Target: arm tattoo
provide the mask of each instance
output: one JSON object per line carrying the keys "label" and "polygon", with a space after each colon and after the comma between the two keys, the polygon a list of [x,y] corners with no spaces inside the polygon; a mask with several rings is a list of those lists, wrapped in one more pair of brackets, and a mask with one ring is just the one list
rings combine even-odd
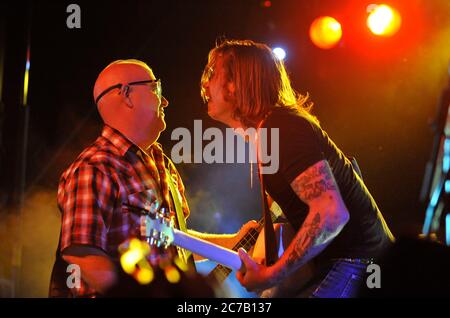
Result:
{"label": "arm tattoo", "polygon": [[308,204],[310,209],[307,217],[283,256],[278,268],[279,274],[278,278],[284,278],[296,269],[302,266],[311,259],[321,252],[330,241],[339,233],[342,228],[341,219],[335,215],[339,215],[335,210],[338,206],[336,199],[340,195],[330,167],[326,161],[321,161],[308,168],[298,176],[295,180],[291,182],[291,186],[297,195],[304,203]]}
{"label": "arm tattoo", "polygon": [[305,234],[299,239],[293,242],[294,244],[294,248],[292,252],[288,256],[287,265],[295,264],[299,259],[301,257],[305,257],[308,250],[313,244],[316,239],[319,235],[321,230],[320,225],[320,213],[316,213],[311,223],[309,224],[305,224],[301,227]]}
{"label": "arm tattoo", "polygon": [[295,237],[292,243],[292,249],[286,250],[287,254],[287,258],[279,273],[280,274],[279,279],[285,279],[294,270],[302,266],[313,257],[316,252],[314,249],[315,246],[322,244],[327,241],[330,237],[334,236],[335,230],[326,222],[322,222],[320,212],[317,212],[310,223],[305,223],[302,227],[300,231]]}
{"label": "arm tattoo", "polygon": [[299,196],[302,201],[307,202],[311,200],[319,197],[328,190],[336,190],[336,188],[333,181],[331,172],[325,163],[322,162],[318,164],[310,167],[297,177],[291,184],[292,188]]}

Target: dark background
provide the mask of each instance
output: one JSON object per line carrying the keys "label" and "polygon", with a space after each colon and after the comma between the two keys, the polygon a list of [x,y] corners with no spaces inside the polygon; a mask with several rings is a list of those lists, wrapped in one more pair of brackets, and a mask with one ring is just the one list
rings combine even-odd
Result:
{"label": "dark background", "polygon": [[[0,277],[10,277],[11,259],[15,259],[15,244],[22,248],[22,287],[18,293],[25,296],[45,296],[48,276],[59,229],[59,215],[56,206],[56,191],[59,176],[81,151],[95,139],[102,127],[92,99],[92,88],[98,73],[115,59],[136,58],[147,62],[163,84],[163,95],[171,102],[166,112],[167,129],[159,138],[168,155],[175,142],[170,139],[172,129],[179,127],[192,129],[194,119],[201,119],[204,127],[225,127],[209,119],[199,94],[199,80],[209,52],[219,37],[248,38],[287,50],[286,64],[294,86],[300,93],[309,93],[321,125],[344,152],[357,158],[366,183],[395,235],[407,234],[416,236],[420,233],[425,214],[419,195],[426,162],[430,155],[433,135],[430,127],[441,92],[448,86],[448,65],[450,54],[450,2],[445,0],[410,0],[390,1],[402,15],[402,28],[392,38],[375,38],[365,26],[366,7],[373,2],[345,0],[273,1],[268,9],[258,0],[233,1],[169,0],[162,1],[8,1],[1,4],[1,88],[2,107],[0,115],[1,241]],[[188,225],[197,230],[216,232],[234,232],[246,221],[260,218],[259,188],[250,188],[250,166],[246,164],[203,164],[179,164],[192,210]],[[320,50],[309,41],[308,30],[311,22],[319,15],[332,15],[342,23],[343,37],[338,46],[329,50]],[[28,103],[29,127],[26,154],[21,147],[25,110],[20,104],[28,30],[31,47],[31,61]],[[68,29],[66,7],[74,2],[81,6],[81,29]],[[26,158],[25,198],[23,210],[17,207],[20,200],[20,165],[22,158]]]}

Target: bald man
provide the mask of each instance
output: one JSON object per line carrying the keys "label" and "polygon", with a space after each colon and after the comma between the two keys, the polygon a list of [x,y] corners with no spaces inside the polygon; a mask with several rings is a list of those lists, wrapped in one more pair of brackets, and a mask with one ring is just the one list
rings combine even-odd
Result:
{"label": "bald man", "polygon": [[[168,101],[162,96],[161,84],[147,64],[137,60],[119,60],[110,64],[101,72],[96,81],[93,93],[93,97],[104,124],[102,132],[94,144],[85,149],[61,176],[58,191],[58,205],[62,215],[62,223],[58,253],[62,257],[58,257],[53,270],[50,291],[50,297],[90,297],[104,294],[118,281],[119,258],[118,245],[131,238],[140,236],[140,214],[134,212],[150,208],[156,211],[163,206],[174,212],[173,203],[170,199],[167,180],[169,176],[177,186],[181,199],[182,212],[187,218],[189,211],[184,194],[183,183],[173,164],[163,153],[161,145],[156,142],[160,134],[166,127],[164,116],[164,108],[168,106]],[[77,264],[81,271],[81,285],[65,283],[67,282],[77,283],[74,277],[68,277],[67,264]]]}
{"label": "bald man", "polygon": [[[140,236],[140,215],[132,212],[147,210],[159,211],[162,206],[171,212],[176,210],[170,196],[168,180],[172,180],[175,190],[180,194],[173,197],[180,197],[181,217],[189,216],[189,209],[185,196],[183,183],[173,163],[164,154],[161,146],[157,141],[161,132],[167,127],[164,118],[164,108],[168,106],[168,102],[162,95],[161,84],[147,64],[137,60],[119,60],[108,65],[99,75],[94,86],[93,97],[104,124],[101,134],[94,143],[83,151],[75,161],[62,174],[58,189],[58,206],[62,214],[62,224],[56,261],[53,269],[49,293],[50,297],[89,297],[101,295],[117,285],[119,270],[119,245],[131,238]],[[234,246],[246,233],[250,228],[257,226],[254,222],[249,222],[236,234],[209,234],[188,230],[191,234],[228,248]],[[77,264],[81,271],[81,286],[72,286],[76,279],[67,272],[68,264]],[[181,294],[183,288],[178,288],[177,293],[165,296],[190,296]],[[201,282],[197,280],[190,287],[200,286]],[[197,296],[208,296],[200,291]]]}

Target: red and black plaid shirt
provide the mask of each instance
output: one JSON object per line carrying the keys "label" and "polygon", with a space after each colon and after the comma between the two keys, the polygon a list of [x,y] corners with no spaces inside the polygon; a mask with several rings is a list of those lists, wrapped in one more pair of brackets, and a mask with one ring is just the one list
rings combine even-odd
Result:
{"label": "red and black plaid shirt", "polygon": [[[107,253],[116,263],[119,257],[118,246],[126,240],[132,237],[139,237],[139,215],[130,212],[126,206],[132,206],[148,210],[155,198],[160,202],[170,203],[165,167],[164,156],[161,146],[157,143],[153,144],[147,152],[152,155],[147,155],[115,129],[105,126],[100,137],[89,147],[85,149],[71,166],[62,174],[58,189],[58,205],[62,215],[60,252],[74,244],[86,245],[96,247]],[[180,177],[172,162],[166,157],[169,172],[181,195],[184,215],[189,216],[189,209],[184,194],[184,187]],[[71,291],[76,296],[83,296],[93,293],[83,282],[81,289]]]}

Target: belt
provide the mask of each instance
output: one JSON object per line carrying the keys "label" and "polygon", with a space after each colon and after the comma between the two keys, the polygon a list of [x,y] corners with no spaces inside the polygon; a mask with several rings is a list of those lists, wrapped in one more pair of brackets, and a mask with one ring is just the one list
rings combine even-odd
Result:
{"label": "belt", "polygon": [[369,265],[374,263],[374,259],[372,258],[367,259],[365,258],[335,258],[330,260],[335,261],[342,261],[350,263],[359,264]]}

